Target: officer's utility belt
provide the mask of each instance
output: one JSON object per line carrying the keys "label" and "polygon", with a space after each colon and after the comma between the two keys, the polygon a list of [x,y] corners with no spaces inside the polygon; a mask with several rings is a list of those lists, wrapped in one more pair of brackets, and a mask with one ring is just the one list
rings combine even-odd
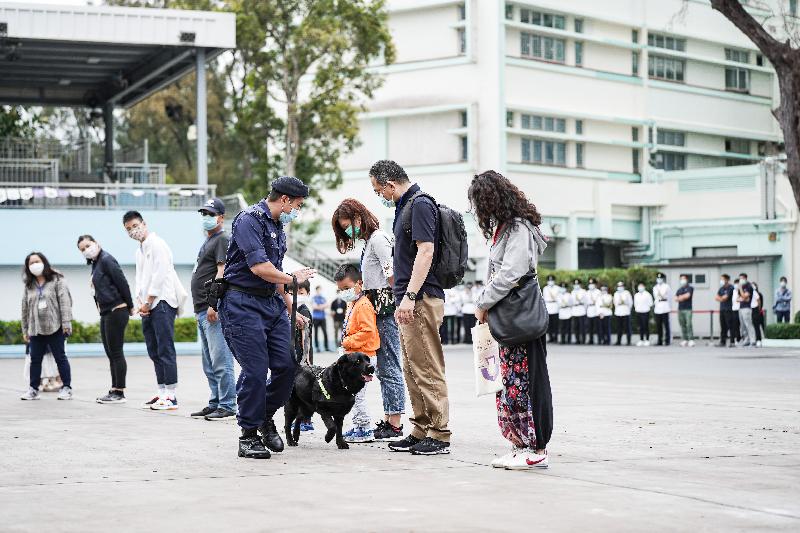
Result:
{"label": "officer's utility belt", "polygon": [[204,285],[206,295],[206,300],[210,307],[216,311],[218,310],[219,302],[228,290],[233,290],[259,297],[270,298],[275,295],[276,291],[275,287],[269,288],[256,288],[239,286],[231,283],[223,278],[220,278],[207,281]]}
{"label": "officer's utility belt", "polygon": [[232,290],[240,292],[254,296],[265,298],[269,298],[273,297],[276,293],[276,289],[274,287],[270,288],[260,288],[246,287],[240,286],[226,282],[228,290]]}

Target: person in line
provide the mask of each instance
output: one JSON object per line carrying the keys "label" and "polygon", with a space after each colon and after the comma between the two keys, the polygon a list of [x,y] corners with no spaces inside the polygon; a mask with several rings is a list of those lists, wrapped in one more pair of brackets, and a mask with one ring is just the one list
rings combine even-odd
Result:
{"label": "person in line", "polygon": [[730,276],[727,274],[722,274],[720,280],[720,287],[714,298],[719,304],[720,340],[717,347],[726,347],[728,336],[731,338],[731,345],[734,345],[733,313],[732,309],[734,292],[733,286],[730,282]]}
{"label": "person in line", "polygon": [[476,319],[474,315],[476,310],[475,301],[476,295],[473,289],[473,283],[467,283],[464,287],[461,294],[462,304],[462,315],[464,331],[464,335],[463,340],[464,344],[472,344],[472,328],[474,328],[476,324]]}
{"label": "person in line", "polygon": [[575,334],[575,338],[576,344],[583,345],[586,341],[586,320],[588,301],[588,294],[581,284],[581,280],[575,279],[573,283],[572,298],[573,302],[572,313],[572,328]]}
{"label": "person in line", "polygon": [[682,340],[680,344],[683,347],[692,347],[695,345],[693,331],[693,315],[692,306],[694,289],[689,283],[687,275],[681,275],[679,282],[680,286],[675,294],[675,300],[678,304],[679,325],[680,325]]}
{"label": "person in line", "polygon": [[572,322],[572,315],[574,303],[574,296],[568,291],[566,282],[561,282],[559,290],[559,314],[560,344],[571,344],[572,336],[572,332],[571,328]]}
{"label": "person in line", "polygon": [[[538,258],[544,251],[547,245],[539,228],[541,217],[537,209],[515,185],[497,172],[488,171],[474,177],[467,194],[483,236],[491,241],[486,287],[478,298],[476,318],[485,323],[493,307],[509,294],[519,279],[537,267]],[[497,415],[501,433],[512,445],[511,452],[494,460],[491,466],[513,470],[522,470],[548,467],[547,445],[551,437],[553,428],[553,403],[546,359],[546,339],[544,334],[539,338],[527,344],[512,346],[500,345],[499,357],[503,388],[496,396]]]}
{"label": "person in line", "polygon": [[[371,167],[369,174],[373,190],[386,207],[395,207],[394,229],[395,245],[393,268],[395,278],[394,291],[396,306],[395,318],[399,324],[405,376],[414,415],[409,420],[413,427],[410,434],[402,440],[391,442],[388,447],[394,451],[408,451],[417,455],[432,455],[450,452],[449,403],[444,356],[438,331],[443,320],[444,291],[432,268],[438,250],[439,212],[437,205],[421,192],[419,185],[411,183],[404,169],[394,161],[380,160]],[[411,229],[407,232],[402,219],[406,208],[410,210]]]}
{"label": "person in line", "polygon": [[630,346],[632,337],[631,316],[631,308],[633,304],[633,299],[630,293],[625,287],[624,282],[621,281],[617,283],[616,291],[613,297],[614,313],[616,323],[617,337],[616,345],[620,346],[623,334],[627,336],[627,345]]}
{"label": "person in line", "polygon": [[456,331],[458,308],[458,297],[453,289],[445,289],[444,312],[444,316],[443,323],[440,330],[440,335],[443,345],[452,344],[457,344]]}
{"label": "person in line", "polygon": [[775,292],[775,301],[773,308],[776,314],[776,319],[778,323],[790,323],[792,292],[788,287],[788,280],[784,275],[780,279],[779,287]]}
{"label": "person in line", "polygon": [[671,307],[670,303],[671,297],[671,289],[667,283],[663,273],[657,273],[656,284],[653,288],[654,308],[654,315],[658,340],[657,345],[660,346],[664,345],[669,346],[671,343],[672,334],[671,336],[670,317]]}
{"label": "person in line", "polygon": [[462,302],[461,292],[458,287],[448,290],[453,305],[455,309],[455,314],[449,320],[449,338],[451,344],[461,344],[461,329],[463,325],[462,314],[463,300]]}
{"label": "person in line", "polygon": [[38,400],[43,358],[48,349],[53,355],[63,384],[57,398],[61,400],[72,400],[73,392],[71,386],[71,369],[65,350],[66,339],[72,332],[72,300],[64,275],[52,268],[46,256],[40,252],[32,252],[25,258],[23,269],[24,290],[21,305],[21,326],[24,342],[30,346],[30,358],[29,387],[26,393],[21,396],[21,400]]}
{"label": "person in line", "polygon": [[323,349],[327,352],[331,351],[329,347],[327,329],[326,313],[327,305],[327,300],[323,294],[322,286],[316,286],[316,293],[313,297],[313,308],[312,317],[315,330],[314,340],[316,352],[320,352],[320,347],[319,343],[321,331],[324,342]]}
{"label": "person in line", "polygon": [[330,308],[333,326],[334,339],[340,338],[347,306],[345,302],[340,298],[337,291],[336,297],[332,302]]}
{"label": "person in line", "polygon": [[158,410],[174,410],[178,408],[176,392],[178,380],[176,357],[174,342],[174,325],[179,305],[179,282],[174,269],[172,253],[165,241],[149,229],[141,214],[136,211],[129,211],[124,214],[122,222],[130,238],[140,243],[136,251],[136,295],[137,311],[142,318],[142,329],[149,357],[153,362],[159,391],[148,401],[141,406],[145,409]]}
{"label": "person in line", "polygon": [[206,238],[199,250],[191,281],[191,291],[201,347],[202,368],[207,380],[210,391],[208,403],[203,409],[190,415],[195,418],[203,418],[208,421],[224,420],[236,416],[236,395],[233,356],[225,341],[218,313],[208,304],[205,285],[208,281],[222,278],[229,239],[223,228],[225,209],[224,203],[218,198],[211,198],[199,210],[201,217],[201,226],[205,234]]}
{"label": "person in line", "polygon": [[548,314],[548,343],[556,343],[558,340],[559,326],[559,304],[560,288],[556,285],[556,281],[554,275],[548,275],[545,287],[542,290],[543,297]]}
{"label": "person in line", "polygon": [[743,327],[739,315],[741,308],[741,298],[739,292],[739,288],[740,282],[739,278],[736,278],[733,283],[732,308],[732,322],[731,329],[732,333],[731,338],[732,342],[730,347],[733,348],[739,346],[743,336],[742,329]]}
{"label": "person in line", "polygon": [[765,335],[765,312],[763,308],[763,294],[758,290],[758,286],[756,282],[751,283],[753,291],[751,301],[752,320],[755,333],[755,347],[762,347],[762,340]]}
{"label": "person in line", "polygon": [[[297,311],[298,315],[302,315],[306,320],[304,325],[298,324],[295,330],[294,348],[296,360],[301,361],[301,364],[313,365],[313,349],[312,336],[313,324],[312,313],[313,301],[309,291],[311,291],[310,282],[307,280],[298,284],[297,294]],[[314,431],[313,423],[310,417],[301,417],[300,422],[300,431],[305,432]],[[289,284],[284,287],[285,292],[291,297],[293,294],[293,287]]]}
{"label": "person in line", "polygon": [[[381,343],[377,323],[377,314],[371,300],[365,295],[361,271],[355,266],[346,264],[341,266],[336,273],[334,278],[343,300],[349,304],[342,333],[341,344],[341,353],[345,354],[359,352],[374,358]],[[364,386],[355,396],[355,402],[352,409],[352,416],[353,427],[343,435],[346,442],[351,443],[366,443],[375,441],[374,432],[371,427],[372,421],[367,406],[366,398],[367,382]]]}
{"label": "person in line", "polygon": [[[392,288],[394,283],[393,238],[380,228],[377,217],[360,202],[354,199],[345,199],[333,213],[332,224],[339,252],[344,254],[353,249],[357,240],[364,240],[361,263],[363,288],[374,307],[377,314],[377,327],[381,345],[376,349],[377,376],[380,382],[384,413],[384,417],[373,431],[375,440],[388,441],[401,438],[403,434],[402,416],[405,412],[405,387],[401,359],[400,334],[394,314],[396,310],[395,300]],[[344,281],[345,285],[349,288],[350,282]]]}
{"label": "person in line", "polygon": [[611,345],[611,322],[613,298],[609,293],[607,285],[603,284],[600,288],[600,294],[597,299],[599,336],[598,341],[600,345]]}
{"label": "person in line", "polygon": [[740,304],[739,317],[742,334],[742,340],[739,346],[746,347],[752,346],[755,347],[756,343],[755,328],[753,324],[751,306],[753,295],[753,289],[749,281],[746,273],[741,273],[739,277],[739,286],[738,291]]}
{"label": "person in line", "polygon": [[595,344],[594,339],[596,334],[599,340],[599,325],[597,301],[600,296],[601,292],[597,287],[597,281],[593,278],[589,278],[587,286],[587,304],[586,308],[587,316],[587,328],[588,340],[587,344],[591,345]]}
{"label": "person in line", "polygon": [[649,327],[650,319],[650,312],[654,303],[653,298],[649,292],[647,292],[644,283],[639,283],[637,287],[637,291],[633,298],[634,310],[636,314],[639,334],[641,339],[637,342],[636,346],[650,346],[649,336],[650,337]]}
{"label": "person in line", "polygon": [[109,361],[111,377],[111,387],[106,395],[96,398],[97,403],[104,404],[126,403],[125,391],[126,387],[127,363],[124,355],[124,340],[126,328],[130,318],[134,313],[134,306],[128,282],[116,259],[101,247],[91,235],[81,235],[78,239],[77,246],[91,268],[91,285],[95,303],[100,315],[100,334],[105,353]]}
{"label": "person in line", "polygon": [[[296,219],[309,193],[308,187],[299,178],[282,176],[273,181],[269,195],[235,216],[225,262],[224,277],[227,289],[219,302],[219,312],[226,342],[241,368],[237,385],[237,420],[242,432],[238,442],[238,457],[264,460],[284,450],[284,445],[273,420],[275,413],[290,397],[297,368],[293,355],[290,315],[292,302],[284,289],[285,285],[305,282],[317,273],[314,269],[304,268],[289,274],[282,272],[283,259],[287,248],[284,226]],[[297,315],[297,326],[303,328],[306,324],[305,317]]]}

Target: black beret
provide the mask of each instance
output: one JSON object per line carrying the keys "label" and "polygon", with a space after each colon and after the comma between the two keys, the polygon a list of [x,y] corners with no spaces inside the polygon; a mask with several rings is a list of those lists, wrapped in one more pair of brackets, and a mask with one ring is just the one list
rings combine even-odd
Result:
{"label": "black beret", "polygon": [[309,196],[309,189],[299,178],[288,176],[282,176],[272,181],[272,190],[284,195],[296,198],[300,197],[305,198]]}

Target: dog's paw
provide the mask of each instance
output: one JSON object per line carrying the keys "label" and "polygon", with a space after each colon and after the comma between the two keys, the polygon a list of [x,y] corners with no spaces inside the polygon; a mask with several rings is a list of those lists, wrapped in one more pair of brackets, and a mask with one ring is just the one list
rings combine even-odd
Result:
{"label": "dog's paw", "polygon": [[348,443],[344,442],[340,442],[342,443],[338,443],[337,445],[339,449],[349,449],[349,447]]}
{"label": "dog's paw", "polygon": [[330,430],[326,433],[325,437],[325,441],[326,443],[330,443],[333,439],[335,436],[335,432],[334,430]]}

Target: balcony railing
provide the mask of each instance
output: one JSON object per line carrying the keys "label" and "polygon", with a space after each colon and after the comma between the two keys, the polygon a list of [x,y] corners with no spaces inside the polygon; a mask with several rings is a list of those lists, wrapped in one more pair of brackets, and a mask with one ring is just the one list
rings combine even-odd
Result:
{"label": "balcony railing", "polygon": [[0,159],[0,184],[12,182],[16,183],[18,182],[31,184],[36,183],[51,183],[60,181],[59,176],[59,159],[38,159],[16,158],[14,159]]}
{"label": "balcony railing", "polygon": [[193,185],[111,184],[64,184],[54,183],[35,185],[28,183],[0,183],[0,209],[90,209],[121,210],[130,209],[153,210],[197,210],[211,197],[215,195],[216,185],[204,187]]}
{"label": "balcony railing", "polygon": [[121,163],[116,163],[113,167],[113,180],[119,183],[130,184],[151,184],[162,185],[165,183],[166,171],[166,164]]}

